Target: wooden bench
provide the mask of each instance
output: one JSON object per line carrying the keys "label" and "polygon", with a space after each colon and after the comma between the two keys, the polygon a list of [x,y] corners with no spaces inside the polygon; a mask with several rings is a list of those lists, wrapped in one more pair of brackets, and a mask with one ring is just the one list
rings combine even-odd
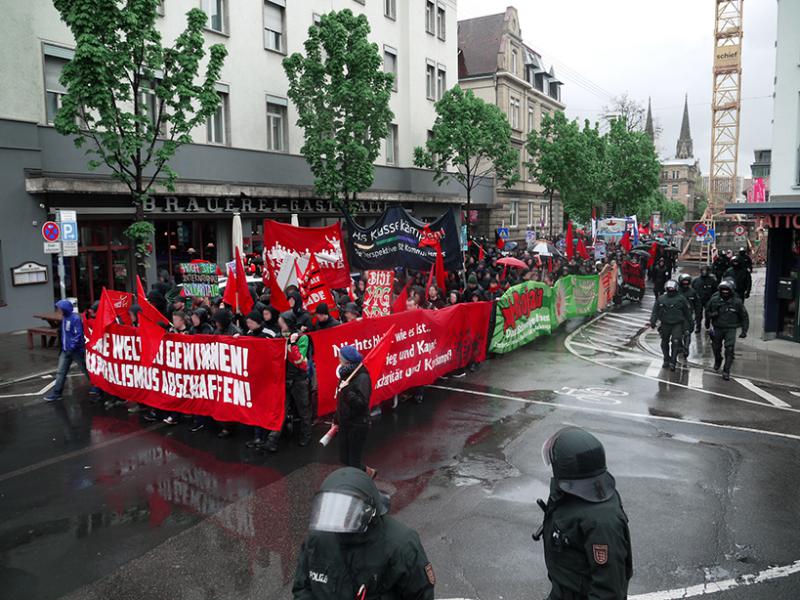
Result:
{"label": "wooden bench", "polygon": [[35,335],[39,335],[40,337],[42,347],[52,347],[55,343],[58,337],[59,333],[58,329],[49,327],[34,327],[27,330],[28,349],[33,349],[33,339]]}

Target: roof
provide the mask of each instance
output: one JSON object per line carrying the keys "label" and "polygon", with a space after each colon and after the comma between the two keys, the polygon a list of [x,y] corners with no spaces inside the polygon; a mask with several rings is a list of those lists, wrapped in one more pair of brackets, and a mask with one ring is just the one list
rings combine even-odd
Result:
{"label": "roof", "polygon": [[754,214],[758,215],[779,214],[800,214],[800,200],[789,200],[789,201],[753,203],[745,203],[725,204],[725,214]]}
{"label": "roof", "polygon": [[697,164],[697,159],[693,158],[680,159],[676,158],[671,158],[660,161],[662,166],[693,166]]}
{"label": "roof", "polygon": [[460,54],[459,78],[494,73],[497,69],[497,57],[500,47],[506,13],[499,13],[491,15],[464,20],[458,22],[458,46]]}

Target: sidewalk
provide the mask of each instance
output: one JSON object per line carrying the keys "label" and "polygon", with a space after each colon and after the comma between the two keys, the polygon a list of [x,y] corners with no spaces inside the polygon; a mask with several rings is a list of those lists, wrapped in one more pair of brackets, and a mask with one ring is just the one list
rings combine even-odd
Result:
{"label": "sidewalk", "polygon": [[57,368],[59,351],[57,347],[47,348],[41,348],[38,337],[34,337],[34,346],[32,350],[28,349],[25,331],[13,333],[0,334],[0,386],[7,385],[12,382],[23,378],[32,377],[54,372]]}

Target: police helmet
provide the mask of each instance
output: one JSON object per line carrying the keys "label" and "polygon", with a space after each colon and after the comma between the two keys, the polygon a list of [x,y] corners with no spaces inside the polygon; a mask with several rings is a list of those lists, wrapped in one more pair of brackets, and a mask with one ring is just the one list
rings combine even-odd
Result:
{"label": "police helmet", "polygon": [[724,280],[719,284],[718,289],[721,295],[732,294],[735,289],[735,285],[733,281],[729,280]]}
{"label": "police helmet", "polygon": [[737,256],[734,256],[731,260],[731,264],[735,266],[741,265],[742,263],[740,258],[737,254]]}
{"label": "police helmet", "polygon": [[746,251],[744,247],[740,247],[739,249],[739,253],[746,253]]}
{"label": "police helmet", "polygon": [[700,267],[700,271],[701,275],[705,276],[710,274],[710,268],[708,265],[704,265]]}
{"label": "police helmet", "polygon": [[615,494],[615,479],[607,470],[605,452],[602,444],[596,437],[582,428],[571,426],[560,430],[550,437],[543,446],[542,453],[545,464],[552,467],[554,483],[557,489],[565,493],[573,495],[590,502],[599,503],[609,499]]}
{"label": "police helmet", "polygon": [[668,292],[674,292],[678,291],[678,283],[674,280],[670,280],[666,282],[665,286],[665,290]]}
{"label": "police helmet", "polygon": [[338,533],[365,533],[374,518],[385,515],[388,511],[388,507],[371,478],[362,470],[346,466],[335,471],[326,478],[312,502],[310,522],[310,530]]}
{"label": "police helmet", "polygon": [[678,281],[680,285],[684,285],[687,286],[691,285],[692,279],[690,275],[685,273],[684,273],[679,276]]}

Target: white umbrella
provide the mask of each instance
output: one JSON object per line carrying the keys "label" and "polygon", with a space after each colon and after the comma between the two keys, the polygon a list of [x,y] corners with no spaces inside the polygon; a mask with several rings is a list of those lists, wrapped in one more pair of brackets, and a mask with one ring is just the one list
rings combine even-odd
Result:
{"label": "white umbrella", "polygon": [[548,256],[552,255],[548,247],[547,243],[541,242],[533,246],[532,252],[538,253],[539,255],[543,255]]}
{"label": "white umbrella", "polygon": [[233,255],[235,258],[235,249],[238,248],[241,254],[244,254],[243,249],[243,238],[242,223],[240,213],[234,213],[232,223],[232,245]]}
{"label": "white umbrella", "polygon": [[299,227],[299,221],[298,214],[296,213],[292,213],[291,216],[291,225],[297,227]]}

